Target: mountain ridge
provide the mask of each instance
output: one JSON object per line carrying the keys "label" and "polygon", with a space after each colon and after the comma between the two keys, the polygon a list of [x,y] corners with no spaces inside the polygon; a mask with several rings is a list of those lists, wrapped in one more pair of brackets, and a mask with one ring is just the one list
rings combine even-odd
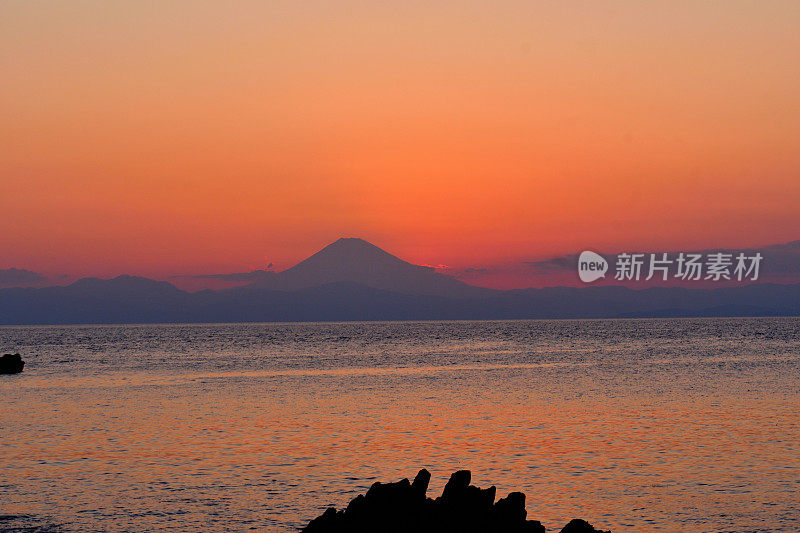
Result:
{"label": "mountain ridge", "polygon": [[69,285],[37,288],[21,287],[0,289],[0,324],[150,323],[387,320],[509,319],[728,316],[800,316],[800,284],[783,285],[768,283],[713,288],[657,287],[634,289],[621,286],[554,287],[503,291],[473,287],[426,267],[408,263],[361,239],[339,239],[293,267],[264,279],[233,289],[186,292],[169,283],[136,276],[124,275],[109,279],[84,278]]}
{"label": "mountain ridge", "polygon": [[497,290],[469,285],[450,276],[436,272],[433,268],[409,263],[362,239],[349,237],[338,239],[292,267],[238,288],[239,290],[265,289],[290,291],[344,281],[359,283],[374,288],[407,294],[444,296],[456,298],[466,298],[491,295]]}

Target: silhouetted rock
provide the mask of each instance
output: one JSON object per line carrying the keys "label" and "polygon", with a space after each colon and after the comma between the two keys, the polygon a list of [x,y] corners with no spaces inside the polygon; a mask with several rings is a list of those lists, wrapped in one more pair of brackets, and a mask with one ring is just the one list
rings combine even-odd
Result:
{"label": "silhouetted rock", "polygon": [[412,488],[417,492],[421,494],[424,500],[426,494],[430,479],[432,475],[425,469],[421,469],[416,476],[412,484]]}
{"label": "silhouetted rock", "polygon": [[561,531],[561,533],[610,533],[610,531],[603,531],[595,529],[591,524],[584,520],[580,519],[572,519]]}
{"label": "silhouetted rock", "polygon": [[[302,530],[306,533],[523,533],[545,533],[545,528],[539,521],[526,520],[525,495],[520,492],[513,492],[495,503],[496,488],[481,489],[470,484],[471,474],[469,470],[461,470],[452,474],[443,491],[442,495],[434,500],[425,497],[431,474],[422,468],[411,484],[407,478],[393,483],[374,483],[365,495],[359,495],[351,501],[345,510],[328,509],[321,515],[313,520]],[[611,533],[595,530],[586,520],[572,520],[561,533]]]}
{"label": "silhouetted rock", "polygon": [[25,362],[21,358],[20,354],[5,354],[0,357],[0,374],[14,374],[22,372]]}
{"label": "silhouetted rock", "polygon": [[500,499],[495,505],[495,515],[499,523],[504,524],[511,524],[524,521],[527,515],[525,508],[525,497],[524,493],[518,492],[512,492],[505,498]]}

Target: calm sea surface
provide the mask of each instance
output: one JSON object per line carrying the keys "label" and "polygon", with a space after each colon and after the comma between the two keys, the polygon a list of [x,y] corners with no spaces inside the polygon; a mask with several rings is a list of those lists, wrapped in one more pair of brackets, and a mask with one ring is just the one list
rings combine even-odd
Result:
{"label": "calm sea surface", "polygon": [[423,466],[434,474],[428,495],[438,495],[452,470],[471,468],[475,485],[497,485],[499,494],[517,490],[526,492],[529,515],[557,532],[570,518],[579,517],[614,531],[733,532],[800,531],[800,319],[764,319],[555,321],[8,327],[0,328],[0,352],[21,352],[28,361],[23,375],[0,377],[0,529],[47,531],[292,531],[330,505],[342,506],[374,482],[412,476]]}

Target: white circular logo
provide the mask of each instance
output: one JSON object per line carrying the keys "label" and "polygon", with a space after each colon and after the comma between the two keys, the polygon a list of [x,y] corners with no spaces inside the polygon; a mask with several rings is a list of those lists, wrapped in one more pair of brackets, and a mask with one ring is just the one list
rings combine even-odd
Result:
{"label": "white circular logo", "polygon": [[608,269],[608,263],[603,257],[596,253],[591,251],[582,251],[579,257],[578,264],[578,273],[581,281],[588,283],[604,277]]}

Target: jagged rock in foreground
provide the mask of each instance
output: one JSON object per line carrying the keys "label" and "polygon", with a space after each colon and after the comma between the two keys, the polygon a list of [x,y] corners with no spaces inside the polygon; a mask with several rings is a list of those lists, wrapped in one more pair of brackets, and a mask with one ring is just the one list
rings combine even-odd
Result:
{"label": "jagged rock in foreground", "polygon": [[25,362],[21,358],[20,353],[15,354],[5,354],[0,357],[0,374],[14,374],[22,372]]}
{"label": "jagged rock in foreground", "polygon": [[[393,483],[374,483],[365,495],[359,495],[349,503],[345,510],[328,509],[321,515],[310,522],[302,531],[308,533],[543,533],[547,530],[539,521],[526,520],[525,495],[520,492],[514,492],[495,502],[496,488],[481,489],[470,484],[471,474],[470,470],[462,470],[452,474],[441,495],[434,500],[426,497],[430,473],[422,468],[411,484],[407,478]],[[562,533],[610,533],[597,530],[584,520],[574,519],[562,529]]]}

